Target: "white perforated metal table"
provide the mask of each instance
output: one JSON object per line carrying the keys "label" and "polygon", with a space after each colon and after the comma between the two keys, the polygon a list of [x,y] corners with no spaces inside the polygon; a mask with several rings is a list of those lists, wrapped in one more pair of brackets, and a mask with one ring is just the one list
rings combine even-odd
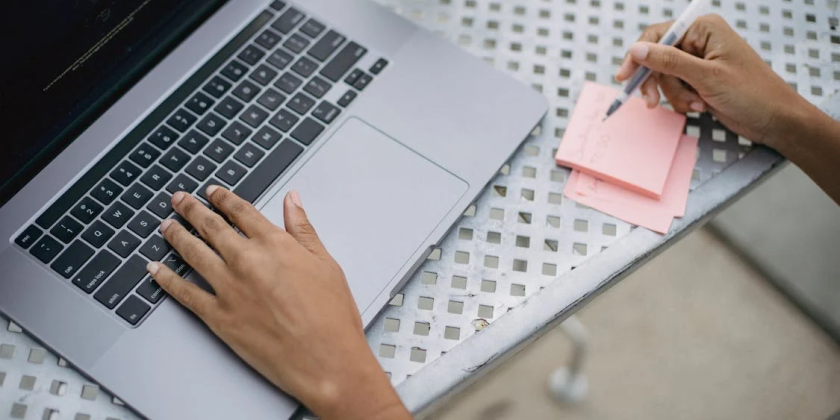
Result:
{"label": "white perforated metal table", "polygon": [[[555,166],[553,156],[584,80],[609,83],[626,50],[646,25],[674,18],[687,3],[683,0],[378,0],[383,4],[544,93],[552,105],[548,115],[406,286],[368,329],[368,342],[410,409],[417,414],[430,412],[438,403],[565,319],[584,304],[698,226],[785,162],[779,155],[765,148],[751,148],[749,142],[727,131],[707,115],[690,115],[686,132],[702,138],[687,213],[665,237],[632,226],[566,199],[561,195],[569,170]],[[761,2],[714,0],[712,10],[724,16],[784,79],[811,101],[837,116],[840,108],[840,40],[838,0],[765,0]],[[0,317],[0,418],[55,419],[135,419],[136,415],[39,346],[14,324]]]}

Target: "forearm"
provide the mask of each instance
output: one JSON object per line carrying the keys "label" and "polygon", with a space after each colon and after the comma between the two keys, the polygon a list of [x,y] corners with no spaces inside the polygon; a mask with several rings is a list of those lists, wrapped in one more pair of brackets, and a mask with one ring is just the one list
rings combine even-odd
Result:
{"label": "forearm", "polygon": [[837,203],[840,204],[840,122],[836,121],[803,99],[800,105],[791,108],[789,113],[780,119],[781,124],[774,130],[776,134],[768,144],[786,157],[800,168]]}

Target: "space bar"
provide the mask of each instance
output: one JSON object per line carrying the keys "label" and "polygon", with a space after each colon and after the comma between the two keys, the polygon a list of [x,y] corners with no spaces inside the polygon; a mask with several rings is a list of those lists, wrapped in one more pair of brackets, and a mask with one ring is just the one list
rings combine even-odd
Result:
{"label": "space bar", "polygon": [[240,197],[249,202],[254,203],[263,193],[291,164],[303,151],[302,147],[288,140],[280,143],[274,151],[252,171],[234,191]]}

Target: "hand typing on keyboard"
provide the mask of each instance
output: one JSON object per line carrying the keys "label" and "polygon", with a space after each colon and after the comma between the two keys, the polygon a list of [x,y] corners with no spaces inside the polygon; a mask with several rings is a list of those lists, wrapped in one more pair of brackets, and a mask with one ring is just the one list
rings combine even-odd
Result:
{"label": "hand typing on keyboard", "polygon": [[243,233],[238,233],[219,215],[190,195],[180,192],[172,196],[173,209],[193,226],[207,243],[194,236],[180,224],[170,219],[161,224],[160,230],[185,261],[200,273],[214,289],[214,295],[183,279],[164,264],[153,262],[146,268],[164,290],[201,319],[243,359],[276,385],[302,402],[323,419],[397,419],[410,417],[367,345],[360,316],[341,268],[329,254],[309,222],[296,191],[286,195],[284,203],[285,229],[273,225],[249,203],[226,189],[212,185],[205,191],[209,202]]}

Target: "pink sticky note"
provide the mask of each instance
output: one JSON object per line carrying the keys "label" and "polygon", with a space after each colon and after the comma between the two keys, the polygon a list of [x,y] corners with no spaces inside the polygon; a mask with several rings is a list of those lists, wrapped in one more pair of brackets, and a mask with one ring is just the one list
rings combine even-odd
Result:
{"label": "pink sticky note", "polygon": [[619,91],[611,87],[587,82],[577,102],[575,109],[557,153],[556,160],[558,164],[572,168],[650,197],[660,199],[668,176],[686,120],[685,116],[660,107],[649,110],[642,99],[633,97],[605,122],[601,122],[607,110]]}
{"label": "pink sticky note", "polygon": [[574,191],[578,194],[585,195],[600,200],[609,201],[626,206],[634,211],[653,211],[666,210],[671,216],[682,217],[685,213],[693,169],[696,162],[696,153],[699,139],[683,135],[679,144],[672,167],[660,200],[653,199],[598,179],[586,174],[580,174]]}

